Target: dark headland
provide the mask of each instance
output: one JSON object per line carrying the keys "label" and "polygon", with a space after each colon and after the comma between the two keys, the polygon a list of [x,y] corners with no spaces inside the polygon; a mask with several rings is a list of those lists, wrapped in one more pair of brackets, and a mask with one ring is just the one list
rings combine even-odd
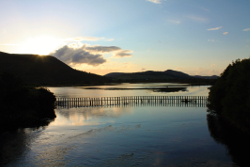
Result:
{"label": "dark headland", "polygon": [[0,52],[0,72],[2,71],[10,73],[14,75],[18,78],[22,79],[25,84],[39,86],[51,86],[74,85],[80,85],[99,84],[103,84],[109,81],[106,77],[81,71],[75,70],[56,58],[52,56],[43,56],[27,54],[11,54]]}

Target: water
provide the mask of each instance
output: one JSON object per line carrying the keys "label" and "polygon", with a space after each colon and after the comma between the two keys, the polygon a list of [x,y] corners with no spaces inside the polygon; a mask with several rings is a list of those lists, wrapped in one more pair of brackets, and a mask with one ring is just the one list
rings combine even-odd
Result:
{"label": "water", "polygon": [[[235,165],[226,147],[214,139],[210,134],[214,134],[213,129],[208,127],[211,122],[204,107],[177,107],[155,106],[115,106],[113,107],[96,107],[56,109],[57,118],[46,127],[42,127],[38,129],[24,129],[17,132],[9,132],[1,135],[1,162],[6,166],[231,166]],[[164,95],[204,95],[208,92],[207,87],[188,87],[186,92],[166,93],[148,91],[148,90],[127,91],[119,90],[109,92],[109,90],[92,90],[82,89],[83,87],[63,87],[59,88],[48,88],[58,96],[76,96],[80,97],[93,96],[111,96],[151,95],[151,94]]]}
{"label": "water", "polygon": [[[187,86],[183,84],[164,83],[146,84],[128,84],[124,83],[126,84],[111,85],[97,86],[90,86],[68,87],[48,87],[48,89],[52,91],[56,96],[61,97],[111,97],[130,96],[208,96],[208,94],[209,90],[207,89],[211,86]],[[171,92],[156,92],[152,90],[147,89],[143,90],[104,90],[102,89],[109,88],[118,88],[116,89],[123,88],[157,88],[165,88],[167,87],[185,87],[187,91]],[[93,88],[97,88],[95,89],[85,89],[90,87]]]}

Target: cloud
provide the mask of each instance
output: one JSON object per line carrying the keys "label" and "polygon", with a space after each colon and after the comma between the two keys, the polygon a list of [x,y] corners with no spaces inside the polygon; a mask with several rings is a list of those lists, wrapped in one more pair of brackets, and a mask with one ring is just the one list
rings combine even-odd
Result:
{"label": "cloud", "polygon": [[157,4],[161,4],[162,3],[161,0],[147,0],[147,1]]}
{"label": "cloud", "polygon": [[205,23],[208,22],[208,19],[200,16],[185,16],[188,18],[196,22],[201,22]]}
{"label": "cloud", "polygon": [[60,60],[64,62],[69,65],[80,64],[85,64],[93,66],[97,66],[106,62],[107,60],[103,58],[103,54],[108,53],[113,53],[115,57],[119,58],[126,57],[131,57],[133,52],[134,51],[128,50],[123,50],[119,47],[115,46],[100,46],[98,45],[90,46],[86,44],[76,43],[77,44],[72,44],[68,46],[66,45],[52,53],[50,54],[56,57]]}
{"label": "cloud", "polygon": [[53,53],[52,53],[55,57],[64,62],[67,64],[72,64],[70,63],[76,64],[80,64],[84,63],[89,65],[96,66],[106,62],[106,61],[101,54],[92,54],[84,49],[85,47],[85,45],[79,48],[73,48],[66,46],[63,47],[57,50]]}
{"label": "cloud", "polygon": [[208,39],[209,42],[215,42],[215,40],[213,39]]}
{"label": "cloud", "polygon": [[245,28],[247,29],[243,29],[242,31],[250,31],[250,28]]}
{"label": "cloud", "polygon": [[118,58],[127,57],[131,57],[133,52],[132,50],[123,50],[119,47],[115,46],[103,46],[95,45],[97,46],[92,46],[84,48],[86,49],[86,50],[91,52],[92,53],[112,53],[112,52],[114,53],[114,57]]}
{"label": "cloud", "polygon": [[115,46],[92,46],[90,47],[86,47],[86,50],[94,52],[106,53],[116,51],[123,50],[119,47]]}
{"label": "cloud", "polygon": [[227,32],[222,33],[225,35],[226,35],[229,33]]}
{"label": "cloud", "polygon": [[219,27],[207,29],[209,31],[214,30],[218,30],[222,28],[222,26]]}
{"label": "cloud", "polygon": [[128,50],[121,50],[123,51],[116,52],[114,57],[119,57],[117,58],[126,57],[131,57],[132,56],[132,52],[134,51]]}
{"label": "cloud", "polygon": [[144,71],[147,69],[145,68],[140,69],[143,71]]}
{"label": "cloud", "polygon": [[214,67],[215,65],[216,64],[212,64],[211,67]]}

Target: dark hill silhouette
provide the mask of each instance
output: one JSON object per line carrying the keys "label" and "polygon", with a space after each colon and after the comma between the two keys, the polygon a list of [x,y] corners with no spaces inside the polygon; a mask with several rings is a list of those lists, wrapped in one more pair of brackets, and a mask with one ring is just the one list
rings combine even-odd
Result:
{"label": "dark hill silhouette", "polygon": [[22,79],[25,84],[38,85],[75,85],[96,84],[100,84],[110,81],[105,77],[80,71],[73,69],[53,56],[43,56],[27,54],[11,54],[0,52],[0,72],[6,72],[14,74],[17,77]]}
{"label": "dark hill silhouette", "polygon": [[164,73],[175,78],[175,77],[182,78],[190,78],[191,76],[185,73],[178,71],[171,70],[167,70],[165,71],[164,72]]}
{"label": "dark hill silhouette", "polygon": [[119,80],[165,80],[184,79],[216,79],[219,77],[217,76],[197,76],[199,75],[193,76],[189,75],[183,72],[171,70],[168,70],[164,71],[147,71],[143,72],[127,73],[118,73],[120,72],[109,73],[105,75],[104,76],[112,78]]}

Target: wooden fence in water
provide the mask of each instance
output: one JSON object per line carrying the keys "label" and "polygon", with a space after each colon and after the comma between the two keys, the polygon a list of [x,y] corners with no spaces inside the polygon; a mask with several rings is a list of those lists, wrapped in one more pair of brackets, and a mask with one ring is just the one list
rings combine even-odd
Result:
{"label": "wooden fence in water", "polygon": [[57,109],[58,108],[64,108],[81,107],[85,107],[104,106],[143,106],[147,105],[150,106],[162,106],[191,107],[206,107],[208,102],[208,97],[206,96],[125,96],[121,97],[93,97],[73,98],[57,97],[56,102]]}

